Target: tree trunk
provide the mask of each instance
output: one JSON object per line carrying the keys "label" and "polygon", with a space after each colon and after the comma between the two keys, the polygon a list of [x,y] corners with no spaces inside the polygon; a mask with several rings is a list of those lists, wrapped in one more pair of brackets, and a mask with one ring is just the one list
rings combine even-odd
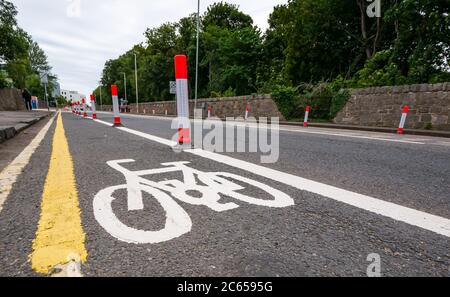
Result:
{"label": "tree trunk", "polygon": [[372,56],[371,48],[369,47],[369,43],[367,31],[366,26],[366,11],[365,0],[356,0],[357,3],[360,9],[361,15],[361,29],[362,39],[364,44],[362,45],[364,46],[367,59],[370,59]]}

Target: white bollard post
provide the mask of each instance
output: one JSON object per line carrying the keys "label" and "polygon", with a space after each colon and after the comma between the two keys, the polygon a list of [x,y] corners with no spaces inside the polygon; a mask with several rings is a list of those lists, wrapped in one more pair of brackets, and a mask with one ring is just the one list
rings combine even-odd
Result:
{"label": "white bollard post", "polygon": [[306,127],[308,127],[309,123],[309,122],[310,106],[306,106],[305,113],[305,117],[303,126]]}
{"label": "white bollard post", "polygon": [[119,106],[118,91],[117,85],[112,85],[111,88],[112,100],[113,104],[114,122],[114,126],[119,126],[121,125],[120,112]]}
{"label": "white bollard post", "polygon": [[245,119],[246,120],[248,120],[249,114],[249,105],[247,102],[246,106]]}
{"label": "white bollard post", "polygon": [[189,115],[189,103],[188,84],[188,80],[187,57],[184,55],[177,55],[174,59],[175,69],[176,87],[177,109],[177,113],[179,124],[179,144],[188,144],[191,142],[190,138]]}
{"label": "white bollard post", "polygon": [[407,116],[409,112],[409,107],[404,105],[403,112],[400,123],[397,133],[400,135],[404,134],[404,129],[406,122]]}
{"label": "white bollard post", "polygon": [[95,119],[97,119],[96,109],[95,100],[94,94],[92,94],[90,95],[91,101],[91,107],[93,114],[92,118]]}

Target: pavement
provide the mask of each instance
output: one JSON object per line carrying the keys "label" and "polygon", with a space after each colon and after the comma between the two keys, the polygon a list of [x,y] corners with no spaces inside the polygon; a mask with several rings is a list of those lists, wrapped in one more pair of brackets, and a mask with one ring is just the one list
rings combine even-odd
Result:
{"label": "pavement", "polygon": [[[372,254],[381,257],[381,276],[450,276],[450,140],[446,138],[390,135],[384,133],[281,126],[279,133],[279,160],[272,164],[261,164],[261,157],[267,152],[209,152],[205,150],[173,150],[170,146],[174,133],[169,119],[142,116],[122,115],[123,128],[112,128],[113,115],[99,112],[97,122],[62,112],[61,118],[50,121],[41,141],[35,143],[35,149],[0,208],[0,276],[41,276],[42,272],[34,266],[42,251],[63,251],[68,254],[66,264],[73,262],[79,274],[85,276],[250,276],[366,276]],[[163,170],[176,165],[196,169],[195,181],[190,180],[189,172]],[[143,205],[132,199],[141,190]],[[137,175],[125,175],[117,170],[123,170],[136,171]],[[57,193],[63,198],[54,200],[47,193]],[[42,237],[50,229],[52,236]]]}
{"label": "pavement", "polygon": [[30,112],[12,111],[0,111],[0,143],[12,138],[19,133],[44,118],[50,115],[50,113],[46,111],[34,111]]}

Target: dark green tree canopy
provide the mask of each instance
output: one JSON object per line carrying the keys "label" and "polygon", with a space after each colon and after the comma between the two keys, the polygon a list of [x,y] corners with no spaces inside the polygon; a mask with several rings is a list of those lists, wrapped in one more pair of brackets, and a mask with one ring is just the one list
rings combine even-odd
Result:
{"label": "dark green tree canopy", "polygon": [[[370,18],[365,11],[370,3],[365,0],[289,0],[288,4],[275,7],[268,20],[269,27],[263,35],[253,24],[252,18],[240,10],[238,6],[222,2],[211,5],[201,17],[199,59],[199,96],[246,95],[258,92],[271,92],[288,86],[298,90],[305,84],[318,84],[322,82],[333,82],[333,90],[340,90],[337,86],[346,87],[357,87],[414,83],[436,82],[450,80],[450,33],[449,0],[382,0],[382,18]],[[117,59],[106,63],[102,79],[103,87],[115,83],[123,88],[123,72],[132,80],[134,76],[134,52],[138,51],[138,73],[142,100],[149,101],[175,99],[169,92],[169,81],[173,79],[173,55],[186,54],[188,58],[190,92],[193,96],[194,84],[196,45],[196,14],[191,14],[175,23],[166,23],[156,28],[149,28],[145,34],[145,42]],[[127,83],[128,92],[132,97],[136,91],[133,83]]]}

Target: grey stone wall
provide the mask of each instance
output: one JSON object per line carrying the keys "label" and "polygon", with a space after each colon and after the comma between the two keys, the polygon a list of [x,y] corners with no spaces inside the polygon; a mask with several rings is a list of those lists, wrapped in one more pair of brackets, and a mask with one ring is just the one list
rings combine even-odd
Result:
{"label": "grey stone wall", "polygon": [[0,111],[10,111],[25,110],[26,108],[24,101],[23,102],[21,91],[17,89],[11,88],[3,88],[5,89],[0,89]]}
{"label": "grey stone wall", "polygon": [[402,108],[407,104],[410,108],[405,129],[429,129],[450,131],[450,83],[441,83],[439,84],[425,84],[387,87],[378,87],[362,89],[355,89],[351,91],[351,98],[344,108],[337,116],[334,120],[335,123],[365,126],[392,127],[398,127],[401,118]]}
{"label": "grey stone wall", "polygon": [[[250,116],[258,118],[263,117],[279,117],[283,122],[284,118],[278,109],[276,104],[272,99],[270,95],[257,95],[255,96],[246,96],[219,98],[199,99],[197,103],[199,107],[205,106],[205,117],[207,114],[207,107],[209,104],[212,108],[212,116],[221,118],[230,117],[244,117],[247,103],[248,102],[250,109]],[[176,116],[176,105],[175,101],[165,101],[161,102],[143,103],[139,104],[139,114],[146,114],[153,115],[153,110],[155,115],[166,115],[166,110],[168,116]],[[130,104],[131,113],[137,114],[136,104]],[[190,114],[193,115],[194,100],[190,100]],[[107,106],[103,105],[103,111],[112,111],[112,106]]]}

